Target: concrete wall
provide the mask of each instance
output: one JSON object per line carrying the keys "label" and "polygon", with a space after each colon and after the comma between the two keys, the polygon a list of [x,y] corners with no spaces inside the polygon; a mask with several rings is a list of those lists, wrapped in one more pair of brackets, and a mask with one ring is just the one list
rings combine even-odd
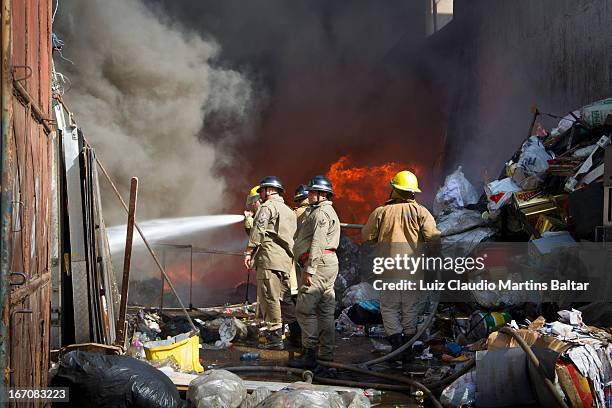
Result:
{"label": "concrete wall", "polygon": [[[595,100],[612,96],[612,0],[455,0],[453,21],[431,39],[426,55],[441,93],[448,93],[446,99],[448,127],[445,163],[448,170],[462,163],[472,179],[478,180],[484,175],[497,176],[505,160],[510,157],[526,136],[531,119],[530,106],[535,105],[542,111],[562,114]],[[542,120],[547,128],[557,123],[555,119]]]}

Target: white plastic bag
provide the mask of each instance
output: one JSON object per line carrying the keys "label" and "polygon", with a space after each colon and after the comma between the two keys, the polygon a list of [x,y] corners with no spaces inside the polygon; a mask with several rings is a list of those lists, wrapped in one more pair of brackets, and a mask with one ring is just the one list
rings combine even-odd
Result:
{"label": "white plastic bag", "polygon": [[294,390],[281,390],[275,393],[258,405],[258,408],[346,408],[345,402],[336,392],[330,391],[322,391],[307,389],[296,389]]}
{"label": "white plastic bag", "polygon": [[250,394],[246,397],[240,406],[240,408],[254,408],[264,401],[269,398],[272,393],[268,388],[264,387],[260,387],[256,389]]}
{"label": "white plastic bag", "polygon": [[488,200],[488,208],[490,212],[496,212],[507,203],[508,203],[511,198],[513,193],[516,192],[521,191],[521,188],[515,184],[511,178],[505,178],[500,180],[496,180],[491,182],[485,186],[485,190]]}
{"label": "white plastic bag", "polygon": [[547,152],[544,146],[539,138],[535,136],[530,136],[523,144],[521,148],[522,151],[516,167],[513,172],[512,179],[517,185],[526,190],[536,188],[542,183],[544,174],[549,167],[548,160],[553,159],[553,156]]}
{"label": "white plastic bag", "polygon": [[447,176],[444,184],[438,191],[435,198],[433,206],[434,215],[437,215],[447,210],[462,208],[468,205],[477,203],[479,199],[479,195],[475,188],[465,177],[460,166],[459,166],[456,171]]}
{"label": "white plastic bag", "polygon": [[479,226],[485,225],[486,222],[478,211],[465,209],[458,209],[440,216],[437,221],[437,227],[443,237],[464,232]]}
{"label": "white plastic bag", "polygon": [[575,111],[563,117],[559,122],[556,128],[553,128],[550,132],[551,136],[556,137],[570,129],[573,125],[575,123],[576,119],[581,117],[580,111]]}
{"label": "white plastic bag", "polygon": [[187,398],[195,408],[234,408],[239,407],[247,395],[247,390],[241,378],[234,374],[226,370],[211,370],[205,372],[193,380],[189,385],[187,393]]}
{"label": "white plastic bag", "polygon": [[451,408],[471,404],[475,404],[476,400],[476,383],[475,370],[473,370],[460,377],[443,390],[440,399],[440,403],[445,407]]}
{"label": "white plastic bag", "polygon": [[450,236],[442,237],[441,242],[441,251],[443,256],[448,257],[462,257],[467,256],[484,240],[492,236],[496,233],[496,229],[487,227],[479,227],[474,229]]}

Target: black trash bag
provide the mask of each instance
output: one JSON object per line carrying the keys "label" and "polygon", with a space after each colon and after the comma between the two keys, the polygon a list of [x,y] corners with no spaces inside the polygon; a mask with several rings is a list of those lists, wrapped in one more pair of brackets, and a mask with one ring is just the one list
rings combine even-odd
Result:
{"label": "black trash bag", "polygon": [[68,353],[62,357],[57,375],[51,381],[51,387],[69,387],[69,403],[60,406],[78,407],[149,408],[182,408],[187,407],[187,402],[182,400],[174,384],[165,374],[146,363],[128,356],[106,355],[75,350]]}
{"label": "black trash bag", "polygon": [[380,312],[375,312],[367,309],[362,306],[358,303],[351,306],[347,312],[348,317],[356,324],[360,325],[373,324],[382,324],[382,316]]}
{"label": "black trash bag", "polygon": [[[180,334],[192,331],[192,328],[188,320],[185,316],[176,316],[168,320],[162,327],[159,336],[162,340],[168,337],[173,337]],[[196,320],[193,320],[194,324],[199,331],[199,334],[201,342],[209,344],[214,343],[218,340],[220,340],[220,336],[217,330],[212,330],[200,323]]]}
{"label": "black trash bag", "polygon": [[[188,320],[185,316],[171,317],[168,321],[165,321],[161,328],[161,332],[159,334],[159,338],[164,339],[168,337],[173,337],[180,334],[185,333],[191,332],[192,328]],[[196,324],[196,322],[193,323]]]}

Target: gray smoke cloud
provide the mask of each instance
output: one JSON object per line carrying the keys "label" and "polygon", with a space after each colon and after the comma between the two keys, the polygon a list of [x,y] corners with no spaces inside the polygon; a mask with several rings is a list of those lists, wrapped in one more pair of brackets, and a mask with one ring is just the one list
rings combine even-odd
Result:
{"label": "gray smoke cloud", "polygon": [[[226,152],[204,141],[207,129],[202,125],[212,120],[217,133],[244,135],[253,101],[251,85],[245,76],[234,70],[215,67],[214,62],[221,50],[214,41],[175,25],[137,0],[62,0],[54,28],[65,42],[63,54],[74,62],[73,66],[57,58],[59,70],[70,79],[70,88],[64,96],[85,136],[96,149],[97,154],[127,197],[130,176],[139,176],[139,219],[169,216],[209,214],[220,208],[225,187],[223,179],[215,175],[215,165],[231,160]],[[125,223],[125,214],[110,193],[105,195],[105,217],[108,224]]]}

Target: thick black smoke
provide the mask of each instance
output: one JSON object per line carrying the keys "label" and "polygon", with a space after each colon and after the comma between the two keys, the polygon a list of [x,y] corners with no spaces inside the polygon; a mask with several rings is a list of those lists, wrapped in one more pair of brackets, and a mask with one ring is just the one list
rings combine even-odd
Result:
{"label": "thick black smoke", "polygon": [[[224,148],[235,159],[221,164],[231,187],[240,198],[262,175],[273,174],[281,176],[290,189],[315,174],[323,173],[342,155],[349,154],[357,165],[372,165],[393,161],[409,164],[424,169],[425,179],[430,179],[432,170],[442,151],[442,117],[438,108],[437,97],[430,87],[427,73],[421,69],[421,48],[425,40],[425,2],[396,0],[383,2],[360,0],[337,2],[325,0],[267,1],[239,0],[203,0],[194,1],[148,0],[151,7],[166,13],[169,20],[215,39],[223,50],[216,62],[219,66],[247,73],[253,85],[260,112],[252,137],[247,140],[233,138],[231,134],[208,132],[203,137]],[[212,116],[204,124],[210,129],[216,127]]]}

